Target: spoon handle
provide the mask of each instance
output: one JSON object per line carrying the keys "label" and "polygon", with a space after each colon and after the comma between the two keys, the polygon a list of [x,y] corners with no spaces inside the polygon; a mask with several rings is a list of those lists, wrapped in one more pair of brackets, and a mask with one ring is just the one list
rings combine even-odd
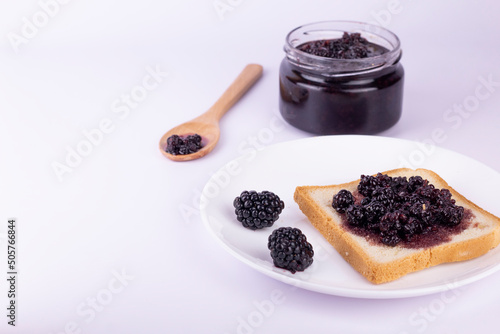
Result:
{"label": "spoon handle", "polygon": [[261,65],[255,64],[248,64],[223,94],[203,116],[217,122],[252,86],[262,75],[263,69]]}

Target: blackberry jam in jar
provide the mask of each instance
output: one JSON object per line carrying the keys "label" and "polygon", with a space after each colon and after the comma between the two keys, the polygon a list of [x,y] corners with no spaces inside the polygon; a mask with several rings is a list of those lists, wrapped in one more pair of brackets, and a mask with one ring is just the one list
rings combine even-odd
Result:
{"label": "blackberry jam in jar", "polygon": [[360,22],[338,21],[329,21],[310,24],[296,28],[287,35],[284,49],[286,54],[280,66],[280,111],[285,120],[295,127],[308,132],[321,135],[338,134],[375,134],[385,130],[397,123],[401,116],[403,95],[404,69],[399,62],[402,54],[399,38],[388,30],[378,26]]}

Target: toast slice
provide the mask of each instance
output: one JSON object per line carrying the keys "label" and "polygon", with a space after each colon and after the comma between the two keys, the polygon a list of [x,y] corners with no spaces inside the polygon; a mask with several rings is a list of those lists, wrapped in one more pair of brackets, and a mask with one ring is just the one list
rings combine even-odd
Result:
{"label": "toast slice", "polygon": [[451,192],[452,196],[458,206],[462,206],[472,214],[467,218],[471,221],[464,230],[452,236],[450,240],[434,246],[415,248],[409,248],[398,245],[394,246],[388,246],[381,243],[376,243],[363,236],[355,234],[346,227],[342,217],[332,206],[333,196],[344,188],[352,192],[356,191],[359,180],[337,185],[319,186],[300,186],[296,188],[294,198],[300,209],[307,217],[312,224],[352,267],[373,283],[378,284],[395,280],[407,274],[443,263],[467,260],[478,257],[486,253],[500,243],[500,219],[492,214],[482,209],[467,199],[452,188],[438,175],[430,170],[401,168],[381,173],[393,177],[404,176],[408,179],[412,176],[420,176],[439,189],[446,188]]}

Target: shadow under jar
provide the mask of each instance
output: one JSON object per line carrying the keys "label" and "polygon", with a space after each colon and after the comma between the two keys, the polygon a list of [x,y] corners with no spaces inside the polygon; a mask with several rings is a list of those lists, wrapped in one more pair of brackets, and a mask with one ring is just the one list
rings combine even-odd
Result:
{"label": "shadow under jar", "polygon": [[[402,54],[398,37],[387,29],[366,23],[343,21],[330,21],[309,24],[296,28],[287,35],[284,49],[286,56],[281,63],[279,76],[280,86],[280,111],[285,120],[296,128],[315,134],[323,135],[338,134],[375,134],[394,126],[401,117],[403,96],[404,68],[399,62]],[[315,42],[342,39],[345,33],[359,33],[368,45],[369,52],[367,58],[341,59],[313,54],[303,51],[305,45],[313,46]]]}

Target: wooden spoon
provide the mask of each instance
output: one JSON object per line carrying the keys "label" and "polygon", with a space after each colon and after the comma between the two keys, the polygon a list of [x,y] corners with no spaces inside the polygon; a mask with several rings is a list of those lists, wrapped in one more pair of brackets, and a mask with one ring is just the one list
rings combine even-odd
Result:
{"label": "wooden spoon", "polygon": [[[203,114],[192,120],[177,126],[165,133],[160,140],[159,144],[159,148],[163,155],[174,161],[187,161],[200,158],[211,152],[217,143],[220,137],[219,120],[248,90],[261,76],[263,70],[261,65],[253,64],[248,64],[240,74],[210,109]],[[202,138],[202,143],[203,147],[198,151],[190,154],[182,155],[174,155],[166,152],[167,143],[167,139],[174,134],[181,136],[199,134]]]}

